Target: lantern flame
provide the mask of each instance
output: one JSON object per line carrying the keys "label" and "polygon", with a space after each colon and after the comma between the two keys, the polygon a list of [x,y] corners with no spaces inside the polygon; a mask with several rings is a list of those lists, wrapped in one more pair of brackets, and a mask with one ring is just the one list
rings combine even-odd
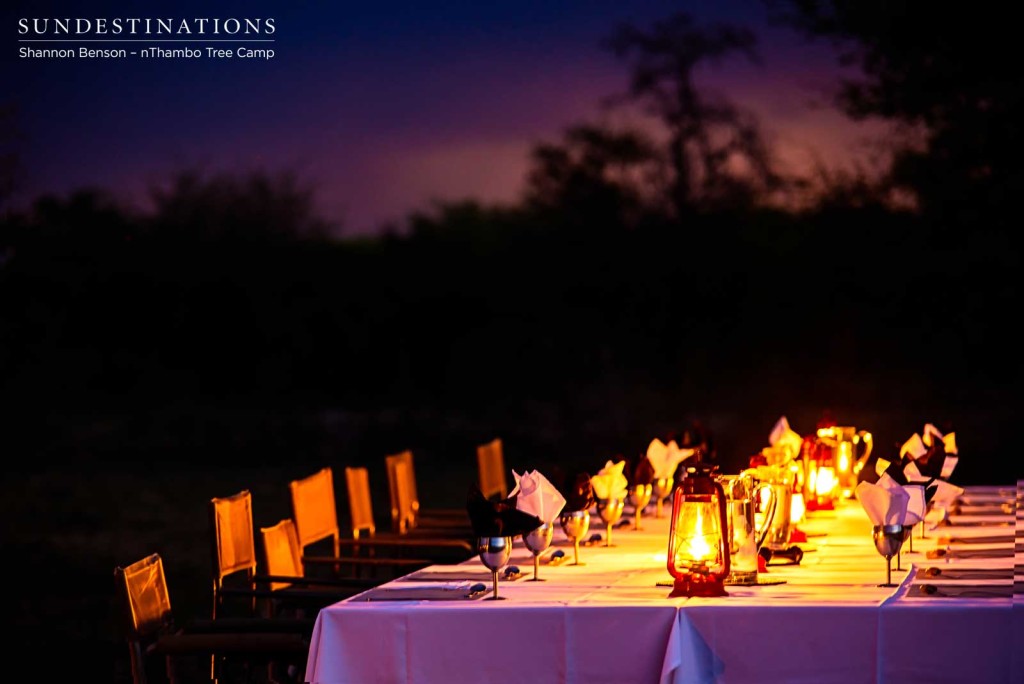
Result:
{"label": "lantern flame", "polygon": [[842,473],[846,473],[850,471],[852,459],[851,458],[851,453],[852,445],[848,442],[841,442],[838,446],[839,450],[838,463],[838,470]]}
{"label": "lantern flame", "polygon": [[827,495],[832,492],[838,483],[834,469],[830,468],[818,468],[816,472],[812,471],[811,489],[819,495]]}
{"label": "lantern flame", "polygon": [[[688,547],[689,557],[693,559],[709,559],[713,558],[712,548],[708,543],[704,534],[699,534],[692,537],[688,540]],[[704,522],[702,510],[697,509],[694,524],[696,530],[700,531],[704,531]]]}
{"label": "lantern flame", "polygon": [[794,492],[791,501],[791,512],[790,519],[792,524],[802,522],[805,514],[805,506],[803,494],[799,492]]}

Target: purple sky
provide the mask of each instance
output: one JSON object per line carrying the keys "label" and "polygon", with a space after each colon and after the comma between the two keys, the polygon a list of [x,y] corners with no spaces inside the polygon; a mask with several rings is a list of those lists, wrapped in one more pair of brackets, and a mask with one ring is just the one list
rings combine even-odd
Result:
{"label": "purple sky", "polygon": [[[315,187],[322,213],[343,225],[344,235],[372,233],[382,222],[399,222],[411,210],[428,208],[433,200],[513,201],[520,195],[530,148],[539,141],[555,141],[566,126],[582,121],[642,124],[633,113],[603,111],[600,100],[625,88],[628,72],[598,44],[620,19],[645,27],[679,9],[691,12],[700,22],[725,21],[748,26],[758,34],[763,65],[752,65],[739,58],[702,70],[702,83],[758,113],[783,162],[794,170],[807,169],[814,158],[833,168],[870,158],[864,139],[878,127],[854,126],[829,107],[823,92],[838,77],[833,54],[828,45],[807,45],[790,30],[769,26],[765,6],[758,0],[728,0],[714,4],[649,0],[631,3],[595,2],[532,2],[480,4],[383,2],[370,7],[343,3],[326,10],[269,2],[175,3],[132,10],[134,3],[18,3],[2,12],[8,43],[0,67],[14,85],[0,99],[17,105],[23,180],[18,200],[23,204],[44,191],[62,194],[85,185],[100,186],[131,202],[143,203],[148,187],[183,169],[236,172],[290,170]],[[18,59],[17,18],[47,16],[275,16],[277,24],[273,61],[55,61]]]}

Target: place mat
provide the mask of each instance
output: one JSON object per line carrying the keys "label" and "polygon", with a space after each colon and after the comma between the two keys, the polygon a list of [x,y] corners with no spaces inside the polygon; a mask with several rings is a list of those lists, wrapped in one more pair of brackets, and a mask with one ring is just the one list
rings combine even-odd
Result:
{"label": "place mat", "polygon": [[1013,578],[1012,568],[1001,569],[997,568],[959,568],[951,569],[936,567],[929,567],[920,570],[917,576],[921,578],[944,578],[952,580],[1009,580]]}
{"label": "place mat", "polygon": [[926,553],[926,557],[930,559],[937,559],[942,558],[946,559],[991,558],[999,558],[1014,557],[1014,552],[1013,548],[997,548],[993,549],[959,549],[955,550],[935,549],[930,550]]}
{"label": "place mat", "polygon": [[[479,570],[469,569],[460,570],[454,569],[453,570],[437,571],[421,570],[399,578],[398,581],[409,582],[458,582],[463,581],[492,582],[492,573],[484,569]],[[499,574],[499,582],[515,581],[523,577],[523,572],[506,574],[503,572]]]}
{"label": "place mat", "polygon": [[916,597],[939,598],[1012,598],[1014,591],[1013,584],[992,584],[974,585],[944,584],[940,585],[927,583],[913,583],[908,592],[907,596]]}
{"label": "place mat", "polygon": [[1013,515],[1015,511],[1014,504],[1011,502],[1003,504],[990,504],[982,505],[978,504],[968,505],[953,505],[947,510],[951,516],[992,516]]}
{"label": "place mat", "polygon": [[941,528],[950,527],[983,527],[990,526],[994,527],[1009,526],[1015,526],[1015,522],[1012,516],[1000,516],[999,520],[973,521],[954,521],[949,519],[936,525]]}
{"label": "place mat", "polygon": [[354,601],[392,601],[401,600],[408,601],[425,600],[464,601],[481,599],[488,591],[488,586],[481,583],[470,587],[440,587],[436,586],[428,587],[379,587],[371,589],[353,598]]}
{"label": "place mat", "polygon": [[942,545],[949,544],[1009,544],[1014,542],[1014,536],[1009,535],[1005,536],[1000,535],[998,536],[957,537],[948,537],[942,536],[938,538],[937,543]]}
{"label": "place mat", "polygon": [[950,502],[947,508],[997,508],[1014,507],[1016,501],[1015,497],[1005,498],[988,497],[990,498],[982,498],[962,499]]}

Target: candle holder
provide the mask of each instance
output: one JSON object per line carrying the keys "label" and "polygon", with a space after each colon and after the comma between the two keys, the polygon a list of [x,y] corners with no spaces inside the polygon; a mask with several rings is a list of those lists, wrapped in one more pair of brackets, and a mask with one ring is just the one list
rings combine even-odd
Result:
{"label": "candle holder", "polygon": [[687,473],[674,493],[667,562],[668,571],[675,579],[670,597],[691,596],[728,596],[723,584],[730,573],[730,556],[727,543],[728,527],[726,496],[721,485],[713,477],[715,466],[703,464],[687,467]]}
{"label": "candle holder", "polygon": [[832,434],[832,427],[818,430],[817,438],[804,440],[804,464],[805,468],[804,487],[805,506],[808,511],[834,510],[839,491],[839,481],[837,471],[837,458],[838,442]]}

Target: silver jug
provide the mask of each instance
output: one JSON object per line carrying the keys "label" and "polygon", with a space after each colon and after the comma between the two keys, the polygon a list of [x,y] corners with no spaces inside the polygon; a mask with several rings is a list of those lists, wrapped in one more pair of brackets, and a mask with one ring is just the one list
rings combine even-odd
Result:
{"label": "silver jug", "polygon": [[726,584],[747,585],[757,585],[759,550],[766,538],[771,522],[770,518],[762,516],[760,528],[755,513],[758,503],[764,501],[773,508],[775,494],[770,484],[758,480],[749,469],[737,475],[722,475],[717,478],[726,495],[730,559],[730,572],[726,580]]}

